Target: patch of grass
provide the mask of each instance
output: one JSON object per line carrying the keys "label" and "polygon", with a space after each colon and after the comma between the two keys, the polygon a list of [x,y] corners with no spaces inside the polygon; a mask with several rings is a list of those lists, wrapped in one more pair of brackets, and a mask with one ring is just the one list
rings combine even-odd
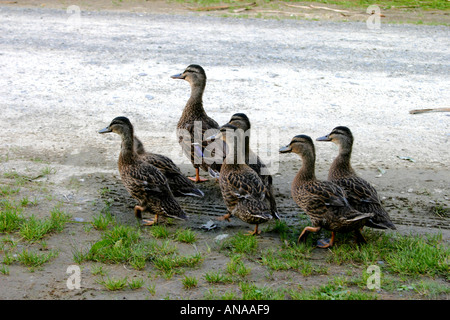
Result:
{"label": "patch of grass", "polygon": [[429,236],[425,239],[419,236],[398,237],[392,244],[392,250],[386,253],[384,258],[389,266],[389,269],[400,274],[407,275],[425,275],[432,276],[441,275],[449,277],[450,269],[449,265],[450,249],[441,243],[442,235],[436,236]]}
{"label": "patch of grass", "polygon": [[246,282],[240,282],[239,287],[242,292],[242,299],[245,300],[280,300],[284,299],[285,295],[282,290],[275,290],[266,286],[259,287],[254,284]]}
{"label": "patch of grass", "polygon": [[20,187],[14,188],[8,185],[2,185],[4,186],[0,186],[0,196],[10,196],[16,194],[20,191]]}
{"label": "patch of grass", "polygon": [[238,295],[234,292],[230,291],[227,291],[221,294],[216,293],[216,290],[212,289],[209,289],[204,295],[204,299],[209,300],[237,300],[239,299]]}
{"label": "patch of grass", "polygon": [[50,218],[38,219],[33,215],[28,219],[22,222],[20,226],[19,234],[26,240],[32,242],[37,241],[41,239],[47,234],[51,232],[61,232],[66,224],[70,219],[70,215],[67,214],[59,208],[57,206],[51,210],[50,214],[51,214]]}
{"label": "patch of grass", "polygon": [[226,264],[226,271],[231,275],[237,275],[241,277],[245,277],[246,276],[250,273],[251,269],[245,266],[244,262],[242,260],[242,255],[240,254],[235,254],[230,258],[230,262]]}
{"label": "patch of grass", "polygon": [[442,218],[446,218],[450,217],[450,209],[446,206],[444,204],[440,204],[438,203],[432,208],[432,212],[438,216]]}
{"label": "patch of grass", "polygon": [[42,175],[46,176],[52,174],[54,174],[58,171],[54,168],[49,166],[45,166],[41,171]]}
{"label": "patch of grass", "polygon": [[194,243],[196,240],[196,233],[194,232],[190,229],[181,229],[176,232],[175,237],[176,241],[180,242],[189,243]]}
{"label": "patch of grass", "polygon": [[[416,8],[427,9],[446,10],[450,9],[450,6],[447,1],[443,0],[316,0],[312,2],[327,4],[332,4],[348,8],[366,8],[370,5],[377,5],[384,9],[388,9],[394,7],[407,9]],[[209,6],[221,3],[222,4],[232,4],[236,2],[232,0],[177,0],[178,2],[194,4],[202,6]],[[285,2],[305,2],[302,0],[282,0]],[[261,3],[261,1],[257,3]]]}
{"label": "patch of grass", "polygon": [[338,5],[343,7],[354,8],[366,8],[370,5],[379,5],[382,9],[399,8],[410,9],[414,8],[427,9],[446,10],[450,9],[450,5],[448,1],[438,0],[314,0],[317,2],[327,4],[333,4]]}
{"label": "patch of grass", "polygon": [[33,272],[34,270],[58,255],[58,251],[50,251],[46,253],[40,253],[32,252],[27,249],[24,249],[23,251],[17,254],[17,256],[16,260],[29,268],[29,270]]}
{"label": "patch of grass", "polygon": [[104,279],[97,280],[97,284],[98,283],[104,286],[107,290],[111,291],[115,291],[124,289],[128,284],[128,279],[127,277],[121,278],[117,278],[119,279],[107,277],[106,280]]}
{"label": "patch of grass", "polygon": [[4,275],[9,275],[9,269],[7,265],[1,265],[0,268],[0,273]]}
{"label": "patch of grass", "polygon": [[170,234],[166,226],[164,225],[155,225],[151,227],[151,232],[154,237],[158,239],[166,239],[168,238]]}
{"label": "patch of grass", "polygon": [[310,262],[306,260],[309,256],[313,248],[304,244],[295,244],[295,245],[278,249],[271,248],[266,250],[262,255],[261,263],[267,266],[271,269],[276,271],[281,270],[287,270],[291,269],[296,270],[301,270]]}
{"label": "patch of grass", "polygon": [[151,284],[146,287],[146,288],[149,293],[153,296],[156,294],[156,286],[153,284]]}
{"label": "patch of grass", "polygon": [[230,275],[226,275],[220,272],[207,272],[204,276],[205,280],[209,283],[214,284],[225,284],[233,282],[233,280],[231,276]]}
{"label": "patch of grass", "polygon": [[103,266],[99,265],[94,265],[91,272],[93,275],[97,275],[104,276],[106,275],[106,273],[103,269]]}
{"label": "patch of grass", "polygon": [[327,284],[319,287],[315,287],[309,290],[303,290],[299,292],[291,290],[289,292],[291,298],[301,300],[372,300],[376,299],[376,296],[366,292],[357,290],[350,290],[348,287],[348,280],[344,277],[335,277],[330,279]]}
{"label": "patch of grass", "polygon": [[139,230],[133,227],[121,225],[115,225],[109,230],[105,231],[102,235],[100,240],[93,244],[88,252],[84,254],[77,254],[82,258],[79,260],[86,260],[107,263],[129,263],[134,268],[139,270],[143,268],[149,256],[146,242],[140,242],[141,238]]}
{"label": "patch of grass", "polygon": [[22,213],[22,208],[16,206],[8,200],[2,200],[0,203],[0,232],[8,232],[8,233],[17,231],[20,227],[24,220]]}
{"label": "patch of grass", "polygon": [[155,268],[161,271],[166,278],[171,278],[175,274],[184,272],[183,267],[194,267],[201,263],[204,259],[200,253],[195,254],[190,256],[180,256],[175,254],[168,256],[164,255],[162,256],[158,256],[154,257],[152,261]]}
{"label": "patch of grass", "polygon": [[144,280],[141,278],[135,278],[128,282],[129,289],[135,290],[141,288],[144,284]]}
{"label": "patch of grass", "polygon": [[246,235],[241,233],[237,233],[237,234],[231,237],[224,240],[221,245],[221,249],[227,249],[234,253],[238,253],[251,254],[255,253],[258,247],[258,242],[257,237]]}
{"label": "patch of grass", "polygon": [[336,264],[351,263],[362,264],[366,266],[377,264],[378,261],[382,261],[387,269],[398,274],[411,276],[426,275],[433,277],[439,275],[448,277],[449,271],[449,264],[450,250],[442,241],[442,235],[440,234],[424,237],[416,235],[403,236],[401,235],[393,235],[373,231],[366,232],[368,243],[361,246],[343,243],[335,247],[331,250],[332,254],[328,260]]}
{"label": "patch of grass", "polygon": [[197,286],[198,285],[198,281],[196,277],[192,276],[193,277],[185,276],[182,280],[183,287],[186,289],[191,289]]}
{"label": "patch of grass", "polygon": [[103,212],[97,214],[93,216],[93,220],[91,223],[95,230],[105,230],[111,225],[115,224],[116,220],[115,219],[111,214],[110,212]]}
{"label": "patch of grass", "polygon": [[450,286],[447,285],[449,284],[443,284],[425,280],[422,280],[417,283],[415,283],[413,287],[416,292],[420,295],[425,297],[428,299],[438,299],[442,295],[449,295],[450,293]]}

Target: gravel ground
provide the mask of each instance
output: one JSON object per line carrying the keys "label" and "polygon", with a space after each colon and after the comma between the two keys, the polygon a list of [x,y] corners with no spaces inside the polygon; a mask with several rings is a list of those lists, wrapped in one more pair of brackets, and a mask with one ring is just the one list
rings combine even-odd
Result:
{"label": "gravel ground", "polygon": [[[35,159],[42,159],[54,168],[56,173],[47,178],[61,199],[85,204],[98,198],[98,190],[104,185],[119,189],[124,203],[129,200],[117,177],[118,136],[96,134],[116,116],[127,115],[135,126],[136,133],[151,151],[168,155],[189,175],[193,170],[176,141],[175,128],[190,92],[187,82],[170,79],[170,75],[183,71],[186,66],[193,63],[202,65],[209,76],[203,103],[208,114],[220,123],[226,123],[234,112],[246,112],[252,123],[252,146],[271,166],[282,211],[295,217],[299,212],[289,195],[290,181],[301,163],[294,154],[279,158],[278,147],[287,144],[294,135],[307,134],[314,138],[327,134],[337,125],[347,125],[355,135],[353,166],[376,186],[388,206],[399,208],[399,213],[390,210],[400,232],[443,232],[444,239],[450,239],[448,218],[430,215],[430,207],[437,204],[449,208],[449,113],[408,114],[411,109],[448,107],[450,91],[449,70],[450,53],[449,28],[444,26],[395,25],[382,24],[379,30],[368,29],[365,23],[287,20],[239,19],[186,15],[80,11],[79,17],[61,10],[0,7],[0,138],[0,172],[29,172],[40,165]],[[24,273],[9,277],[9,298],[44,298],[67,297],[64,272],[57,275],[50,268],[42,276],[59,281],[53,286],[43,281],[32,290]],[[337,150],[332,144],[317,143],[317,176],[324,179]],[[59,256],[59,263],[70,264],[72,260],[69,241],[56,235],[57,245],[66,245],[66,253]],[[220,198],[207,198],[211,205],[195,203],[199,208],[222,208],[210,214],[218,216],[223,208]],[[80,179],[81,189],[65,194],[67,185],[72,178]],[[89,221],[93,212],[80,208],[75,214]],[[130,205],[123,204],[122,214],[131,217]],[[217,190],[212,183],[204,187],[217,197]],[[79,229],[77,240],[83,241],[84,233]],[[241,229],[249,226],[235,222]]]}
{"label": "gravel ground", "polygon": [[[105,144],[104,138],[93,133],[117,115],[128,115],[143,138],[152,137],[158,140],[157,152],[167,151],[170,145],[171,156],[185,161],[174,142],[174,128],[189,93],[188,84],[171,80],[170,75],[182,71],[188,64],[196,63],[205,67],[209,79],[205,96],[205,109],[220,123],[225,123],[233,112],[246,112],[252,121],[256,138],[259,130],[274,129],[278,136],[271,149],[273,158],[279,156],[274,150],[278,145],[287,143],[294,134],[304,133],[315,137],[328,133],[335,125],[348,125],[356,136],[355,159],[365,164],[389,162],[399,166],[403,161],[396,156],[408,156],[425,166],[448,165],[449,114],[409,115],[409,109],[447,107],[449,99],[449,28],[440,26],[382,25],[380,30],[369,30],[364,23],[338,23],[295,21],[284,21],[120,13],[82,12],[78,20],[63,11],[50,10],[1,8],[1,102],[4,120],[1,129],[3,140],[0,147],[5,150],[16,144],[22,147],[43,149],[58,154],[75,153]],[[321,148],[318,158],[334,156],[335,150],[328,146]],[[115,149],[115,143],[106,144]]]}

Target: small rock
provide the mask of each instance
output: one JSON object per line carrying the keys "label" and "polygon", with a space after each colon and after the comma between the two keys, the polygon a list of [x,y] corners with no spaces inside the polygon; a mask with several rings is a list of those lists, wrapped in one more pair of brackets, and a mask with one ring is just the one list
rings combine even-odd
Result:
{"label": "small rock", "polygon": [[221,241],[228,237],[230,235],[226,234],[222,234],[217,236],[213,239],[216,241]]}

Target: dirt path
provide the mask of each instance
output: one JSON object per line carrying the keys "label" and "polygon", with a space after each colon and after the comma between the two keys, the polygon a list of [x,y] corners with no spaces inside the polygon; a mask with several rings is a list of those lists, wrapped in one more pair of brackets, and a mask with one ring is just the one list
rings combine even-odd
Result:
{"label": "dirt path", "polygon": [[[88,221],[105,206],[102,191],[108,188],[107,198],[112,200],[111,211],[122,223],[134,224],[131,209],[133,205],[119,180],[116,164],[120,144],[118,136],[103,136],[96,133],[118,115],[126,115],[135,125],[136,132],[150,150],[170,156],[187,175],[194,173],[176,142],[174,129],[189,94],[187,83],[170,79],[170,75],[180,72],[189,64],[197,63],[205,67],[209,79],[204,99],[206,111],[220,123],[225,123],[234,112],[246,112],[253,125],[252,145],[272,167],[279,206],[289,226],[295,228],[302,217],[289,195],[290,183],[301,162],[294,155],[278,156],[278,147],[287,144],[294,135],[303,133],[315,138],[328,133],[337,125],[348,125],[356,137],[353,159],[355,169],[376,186],[400,233],[442,234],[444,241],[450,241],[449,206],[449,113],[408,114],[411,109],[447,107],[449,100],[449,28],[444,26],[382,25],[381,30],[369,30],[363,22],[338,23],[322,21],[304,21],[237,19],[158,14],[97,11],[83,5],[78,21],[62,10],[12,7],[0,8],[0,104],[2,120],[0,127],[0,145],[2,184],[12,183],[5,173],[17,172],[29,176],[37,176],[47,168],[48,174],[23,187],[20,196],[36,197],[37,205],[25,212],[41,216],[48,215],[49,209],[59,203],[74,217]],[[85,299],[202,298],[208,289],[204,283],[199,290],[185,291],[178,278],[167,282],[162,276],[151,279],[158,289],[155,296],[143,291],[109,292],[103,289],[94,276],[84,277],[84,290],[72,292],[66,288],[66,268],[73,263],[73,246],[87,246],[98,239],[99,231],[87,232],[83,224],[73,223],[63,233],[53,235],[46,240],[46,247],[59,249],[60,255],[42,270],[31,273],[21,266],[13,266],[9,276],[1,276],[0,299]],[[202,186],[207,196],[201,200],[187,198],[179,200],[193,218],[185,225],[199,232],[197,249],[205,253],[215,237],[223,233],[232,234],[249,228],[235,218],[231,223],[218,223],[218,228],[210,233],[199,230],[200,226],[225,211],[216,183],[209,182]],[[333,145],[317,143],[317,176],[324,178],[337,150]],[[307,285],[324,283],[327,277],[320,275],[312,280],[281,273],[271,280]],[[212,251],[197,274],[222,267],[230,259]],[[137,277],[142,273],[112,264],[108,269],[111,275]],[[260,246],[279,245],[281,241],[275,233],[267,232],[259,241]],[[252,263],[252,281],[266,281],[258,263]],[[313,253],[320,263],[326,263],[327,252],[318,250]],[[196,251],[190,245],[180,245],[183,253]],[[383,292],[380,297],[384,299],[403,297]],[[93,265],[85,264],[82,275],[90,274]],[[336,266],[328,277],[343,271]]]}

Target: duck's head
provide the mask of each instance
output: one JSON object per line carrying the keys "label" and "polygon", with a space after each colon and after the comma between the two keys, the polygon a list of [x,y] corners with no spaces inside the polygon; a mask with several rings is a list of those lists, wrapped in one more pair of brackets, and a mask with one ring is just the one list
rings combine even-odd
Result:
{"label": "duck's head", "polygon": [[182,79],[187,81],[193,85],[197,85],[196,84],[200,85],[205,83],[207,78],[204,70],[201,66],[194,64],[190,64],[182,73],[174,75],[171,76],[172,79]]}
{"label": "duck's head", "polygon": [[281,153],[292,153],[290,152],[296,153],[300,155],[304,155],[308,153],[312,153],[314,156],[314,145],[312,140],[309,136],[305,135],[298,135],[294,137],[293,137],[290,143],[286,146],[280,148],[279,151]]}
{"label": "duck's head", "polygon": [[229,122],[228,123],[235,126],[240,129],[244,130],[245,131],[249,130],[251,127],[250,121],[248,117],[243,113],[235,113],[231,118]]}
{"label": "duck's head", "polygon": [[330,141],[339,145],[343,145],[343,144],[352,146],[353,140],[353,136],[349,128],[344,126],[338,126],[333,129],[328,135],[323,136],[316,139],[318,141]]}
{"label": "duck's head", "polygon": [[133,127],[129,119],[125,117],[121,116],[114,118],[108,126],[97,132],[101,134],[113,132],[118,134],[120,135],[127,131],[133,130]]}

